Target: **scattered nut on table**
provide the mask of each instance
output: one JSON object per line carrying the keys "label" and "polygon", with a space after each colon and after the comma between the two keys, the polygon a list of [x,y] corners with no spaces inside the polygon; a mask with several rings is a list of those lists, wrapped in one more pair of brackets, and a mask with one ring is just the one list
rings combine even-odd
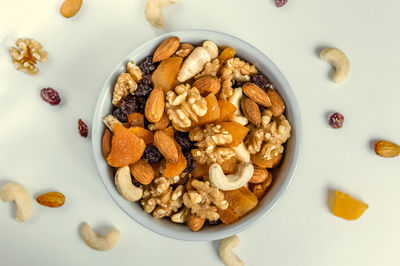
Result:
{"label": "scattered nut on table", "polygon": [[321,59],[330,63],[334,66],[336,70],[332,78],[332,79],[335,83],[339,83],[344,81],[349,75],[350,71],[350,62],[347,56],[340,50],[336,48],[324,48],[320,53],[320,57]]}
{"label": "scattered nut on table", "polygon": [[43,47],[41,43],[35,40],[28,38],[21,39],[21,38],[16,41],[16,47],[9,47],[9,53],[12,59],[13,64],[15,65],[16,69],[24,72],[30,75],[36,75],[39,73],[39,69],[35,66],[38,61],[43,63],[48,60],[48,53]]}
{"label": "scattered nut on table", "polygon": [[90,248],[100,251],[104,251],[109,250],[117,246],[120,241],[120,231],[116,229],[110,229],[104,236],[100,236],[96,234],[90,226],[86,223],[82,226],[81,233],[81,235],[83,239]]}
{"label": "scattered nut on table", "polygon": [[220,258],[222,259],[223,263],[227,266],[242,266],[244,265],[242,261],[236,255],[232,253],[232,249],[238,246],[240,242],[240,240],[237,235],[233,235],[233,236],[220,240],[219,251]]}
{"label": "scattered nut on table", "polygon": [[17,183],[11,182],[4,185],[3,186],[0,191],[0,197],[3,202],[14,201],[16,205],[17,210],[16,211],[16,222],[23,222],[27,220],[30,216],[32,207],[32,198],[28,191],[21,185]]}
{"label": "scattered nut on table", "polygon": [[162,12],[162,8],[163,8],[167,5],[171,4],[175,4],[179,1],[177,0],[146,0],[145,7],[145,16],[149,23],[155,27],[161,28],[164,27],[165,23],[164,16],[163,18]]}

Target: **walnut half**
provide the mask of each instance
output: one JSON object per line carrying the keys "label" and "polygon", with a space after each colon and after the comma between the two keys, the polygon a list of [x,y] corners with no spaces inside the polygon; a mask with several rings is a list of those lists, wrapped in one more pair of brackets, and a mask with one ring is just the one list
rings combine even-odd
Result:
{"label": "walnut half", "polygon": [[39,73],[39,69],[35,66],[38,61],[42,63],[48,61],[48,53],[43,47],[40,42],[29,38],[22,39],[18,39],[16,42],[17,49],[16,47],[9,47],[9,53],[12,59],[13,64],[15,65],[16,69],[24,72],[30,75],[36,75]]}

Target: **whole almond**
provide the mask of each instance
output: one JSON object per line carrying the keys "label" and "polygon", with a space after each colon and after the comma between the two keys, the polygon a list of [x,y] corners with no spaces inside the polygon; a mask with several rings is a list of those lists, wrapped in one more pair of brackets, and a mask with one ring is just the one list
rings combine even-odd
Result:
{"label": "whole almond", "polygon": [[152,92],[150,94],[146,102],[145,109],[145,115],[148,121],[154,123],[159,121],[163,115],[165,106],[164,93],[162,88],[154,88]]}
{"label": "whole almond", "polygon": [[256,167],[255,166],[254,171],[252,178],[247,182],[252,183],[256,183],[254,184],[262,183],[266,180],[268,176],[268,172],[267,170],[263,168]]}
{"label": "whole almond", "polygon": [[174,164],[178,162],[179,157],[178,155],[178,151],[173,138],[164,132],[162,131],[157,131],[154,135],[154,143],[160,152],[165,158],[167,160]]}
{"label": "whole almond", "polygon": [[110,130],[107,128],[106,127],[102,140],[102,153],[104,158],[107,159],[107,158],[111,151],[112,138],[112,134]]}
{"label": "whole almond", "polygon": [[180,44],[175,54],[177,56],[184,58],[186,57],[193,51],[194,47],[194,46],[188,43],[184,43]]}
{"label": "whole almond", "polygon": [[153,58],[153,62],[158,62],[168,58],[175,53],[178,48],[180,43],[180,39],[176,36],[173,36],[163,41],[158,47],[154,53]]}
{"label": "whole almond", "polygon": [[216,94],[218,93],[221,87],[221,83],[218,78],[211,76],[205,76],[198,79],[193,83],[192,87],[196,87],[199,91],[202,96],[206,96],[211,93]]}
{"label": "whole almond", "polygon": [[82,0],[65,0],[61,6],[60,8],[60,12],[64,17],[68,18],[72,17],[77,14],[80,9],[82,5]]}
{"label": "whole almond", "polygon": [[154,170],[150,164],[146,161],[142,159],[139,160],[133,164],[129,165],[130,169],[130,172],[135,179],[141,183],[141,184],[146,185],[150,184],[153,180],[155,176],[154,175]]}
{"label": "whole almond", "polygon": [[59,207],[63,205],[65,201],[65,197],[62,193],[56,192],[50,192],[43,194],[36,198],[37,202],[44,206],[48,207],[52,207],[54,208]]}
{"label": "whole almond", "polygon": [[272,115],[276,117],[282,115],[285,109],[285,105],[283,100],[281,96],[273,89],[272,88],[268,88],[266,92],[270,99],[271,103],[270,109],[272,113]]}
{"label": "whole almond", "polygon": [[382,140],[375,142],[375,152],[380,156],[389,158],[390,157],[395,157],[399,155],[400,153],[400,146],[394,143]]}
{"label": "whole almond", "polygon": [[167,128],[169,126],[170,122],[170,120],[166,112],[164,112],[161,118],[158,122],[155,122],[155,125],[158,130],[162,130]]}
{"label": "whole almond", "polygon": [[256,102],[248,98],[243,97],[241,102],[241,106],[243,113],[248,120],[255,125],[257,125],[258,126],[261,122],[261,114],[258,106]]}
{"label": "whole almond", "polygon": [[271,101],[269,97],[266,92],[253,83],[248,82],[242,85],[242,87],[243,93],[248,97],[254,101],[258,104],[259,104],[266,107],[270,107],[271,105]]}
{"label": "whole almond", "polygon": [[205,222],[205,219],[199,217],[192,214],[189,217],[188,222],[187,220],[187,225],[189,229],[195,232],[200,230],[203,226]]}

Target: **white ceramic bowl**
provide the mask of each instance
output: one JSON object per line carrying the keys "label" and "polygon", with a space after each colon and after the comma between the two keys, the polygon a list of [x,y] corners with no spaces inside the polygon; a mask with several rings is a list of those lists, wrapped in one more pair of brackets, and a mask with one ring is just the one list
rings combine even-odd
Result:
{"label": "white ceramic bowl", "polygon": [[[253,46],[244,41],[230,35],[218,32],[201,30],[191,30],[189,31],[179,31],[167,33],[145,43],[128,54],[115,69],[108,78],[100,92],[94,113],[92,131],[92,146],[95,160],[101,179],[110,195],[123,211],[140,224],[154,232],[176,239],[198,241],[210,241],[224,238],[237,233],[249,227],[266,215],[275,205],[291,181],[294,174],[299,154],[302,130],[300,113],[295,96],[289,84],[283,75],[270,59]],[[157,46],[168,36],[177,36],[184,42],[199,44],[205,40],[212,40],[219,46],[232,46],[240,57],[254,64],[258,70],[267,75],[286,103],[286,115],[292,126],[292,137],[287,141],[283,163],[274,171],[274,181],[271,188],[254,210],[234,224],[228,225],[208,226],[197,232],[190,231],[185,225],[175,224],[166,219],[159,220],[154,218],[143,210],[139,203],[131,203],[127,201],[120,195],[115,186],[113,172],[103,158],[101,150],[101,141],[105,126],[101,119],[111,112],[113,107],[111,102],[112,96],[112,89],[119,74],[125,71],[125,65],[129,59],[138,62],[146,56],[152,54]]]}

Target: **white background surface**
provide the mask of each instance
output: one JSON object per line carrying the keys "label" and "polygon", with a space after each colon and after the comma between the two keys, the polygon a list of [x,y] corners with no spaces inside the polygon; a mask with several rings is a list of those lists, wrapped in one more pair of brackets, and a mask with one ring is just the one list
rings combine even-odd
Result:
{"label": "white background surface", "polygon": [[[276,207],[259,223],[239,235],[242,243],[235,251],[247,265],[364,265],[400,265],[398,242],[400,235],[399,189],[400,185],[400,158],[388,159],[377,157],[370,148],[373,140],[383,138],[400,143],[400,82],[398,78],[400,67],[400,39],[396,30],[400,24],[400,1],[326,1],[316,0],[300,1],[290,0],[286,6],[278,10],[270,0],[244,1],[181,0],[179,4],[165,10],[167,25],[163,30],[154,29],[146,21],[143,14],[144,1],[135,0],[94,1],[86,0],[77,16],[67,20],[57,12],[61,1],[0,0],[0,186],[8,181],[16,181],[25,185],[34,196],[50,190],[59,190],[67,196],[66,204],[60,209],[44,208],[34,202],[31,218],[21,225],[14,220],[15,207],[0,203],[0,266],[27,265],[222,265],[216,253],[217,243],[193,243],[174,240],[159,236],[138,225],[119,209],[105,190],[96,171],[92,156],[90,140],[79,137],[76,124],[80,117],[90,126],[98,91],[117,63],[136,46],[164,32],[183,29],[211,29],[232,34],[256,46],[275,62],[292,85],[302,112],[304,130],[301,156],[294,180]],[[40,41],[50,53],[49,63],[39,65],[41,72],[36,78],[14,70],[6,49],[19,37],[31,37]],[[328,189],[340,189],[368,203],[370,207],[358,221],[348,222],[332,215],[327,206]],[[348,53],[352,66],[350,79],[340,85],[332,83],[327,75],[332,67],[319,59],[317,52],[323,46],[335,46]],[[110,252],[99,252],[89,249],[79,236],[79,226],[85,221],[104,234],[111,225],[121,230],[121,243]],[[42,87],[53,87],[61,93],[62,104],[56,108],[40,100],[39,92]],[[333,130],[327,125],[327,114],[331,111],[339,111],[346,117],[343,129]]]}

